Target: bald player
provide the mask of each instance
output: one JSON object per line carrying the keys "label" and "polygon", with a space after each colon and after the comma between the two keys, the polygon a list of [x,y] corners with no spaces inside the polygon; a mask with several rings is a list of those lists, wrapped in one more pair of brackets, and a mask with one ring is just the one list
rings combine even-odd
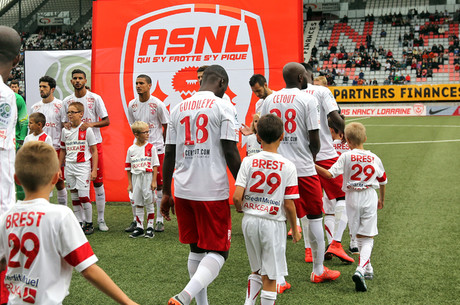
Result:
{"label": "bald player", "polygon": [[[15,127],[17,120],[17,111],[15,94],[4,82],[8,80],[11,70],[16,66],[20,59],[19,53],[21,45],[21,39],[18,33],[14,29],[4,26],[0,26],[0,215],[6,212],[15,202],[14,166],[15,158]],[[7,304],[9,292],[4,285],[4,278],[7,270],[0,272],[0,304]]]}
{"label": "bald player", "polygon": [[[171,305],[189,305],[194,297],[198,305],[207,305],[207,287],[218,275],[228,255],[231,237],[231,216],[229,204],[229,184],[227,174],[227,165],[235,180],[241,163],[237,146],[238,136],[234,113],[230,104],[222,99],[228,85],[228,75],[224,68],[218,65],[206,67],[199,91],[172,109],[167,131],[165,154],[163,169],[163,195],[161,211],[166,220],[170,220],[170,209],[174,214],[174,204],[178,223],[180,243],[189,244],[188,269],[190,280],[184,289],[167,302]],[[171,192],[171,183],[174,173],[174,201]]]}
{"label": "bald player", "polygon": [[[333,254],[346,263],[353,263],[354,259],[349,256],[343,249],[341,242],[343,233],[347,225],[348,221],[345,204],[345,194],[342,190],[342,186],[343,180],[341,175],[333,179],[326,179],[320,176],[321,185],[326,195],[323,207],[326,215],[324,218],[324,224],[328,239],[329,244],[326,253],[326,259],[331,259]],[[313,85],[313,69],[309,64],[301,63],[307,73],[308,88],[303,91],[317,98],[319,104],[320,118],[319,116],[321,126],[320,133],[321,148],[316,157],[316,164],[328,169],[337,161],[338,155],[334,147],[331,133],[328,124],[328,119],[334,127],[342,134],[345,124],[339,113],[339,109],[336,101],[331,91],[327,88],[323,86]]]}
{"label": "bald player", "polygon": [[322,191],[320,181],[315,169],[315,160],[320,148],[318,100],[313,96],[301,91],[308,87],[307,72],[303,66],[298,63],[290,62],[283,67],[283,77],[287,87],[270,95],[265,99],[261,108],[261,114],[273,113],[279,116],[283,121],[285,129],[285,137],[281,143],[278,152],[296,165],[300,198],[295,200],[297,214],[299,218],[306,216],[308,220],[308,230],[303,229],[308,233],[312,250],[313,262],[313,271],[310,278],[311,282],[318,283],[337,279],[340,275],[339,271],[330,270],[323,265],[325,247],[322,223]]}

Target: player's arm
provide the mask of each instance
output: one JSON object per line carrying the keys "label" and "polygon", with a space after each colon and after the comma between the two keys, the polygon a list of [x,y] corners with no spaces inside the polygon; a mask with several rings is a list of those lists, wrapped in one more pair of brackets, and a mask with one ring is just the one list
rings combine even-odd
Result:
{"label": "player's arm", "polygon": [[157,189],[157,180],[158,166],[154,166],[153,169],[152,179],[151,186],[151,190],[154,191]]}
{"label": "player's arm", "polygon": [[309,139],[310,141],[309,148],[312,154],[314,162],[316,162],[316,156],[317,154],[320,150],[320,144],[319,129],[314,129],[316,130],[309,130],[308,133]]}
{"label": "player's arm", "polygon": [[107,116],[96,122],[87,122],[82,124],[80,128],[83,130],[85,130],[89,127],[94,128],[100,128],[105,127],[110,125],[110,121],[108,116]]}
{"label": "player's arm", "polygon": [[92,168],[90,180],[93,181],[97,178],[97,174],[98,158],[97,145],[95,144],[96,145],[91,145],[90,148],[91,156]]}
{"label": "player's arm", "polygon": [[243,195],[244,197],[245,188],[241,186],[236,186],[233,197],[233,202],[235,206],[236,210],[236,211],[241,213],[243,212],[242,209]]}
{"label": "player's arm", "polygon": [[337,110],[333,110],[328,114],[328,118],[330,118],[332,123],[333,127],[339,131],[339,135],[343,135],[345,126],[345,122],[344,121],[340,115]]}
{"label": "player's arm", "polygon": [[315,164],[315,167],[318,174],[319,175],[324,178],[329,179],[333,178],[332,174],[327,170],[324,168],[320,166]]}
{"label": "player's arm", "polygon": [[105,271],[95,264],[93,264],[80,273],[84,276],[86,280],[87,280],[94,286],[101,291],[118,303],[121,304],[137,304],[128,297],[113,281],[105,272]]}
{"label": "player's arm", "polygon": [[380,185],[379,194],[378,205],[378,209],[382,209],[384,206],[385,189],[386,185]]}
{"label": "player's arm", "polygon": [[163,130],[162,128],[163,133],[162,131],[163,136],[163,140],[166,141],[166,133],[168,124],[162,124]]}
{"label": "player's arm", "polygon": [[298,228],[296,222],[297,215],[296,212],[294,201],[293,199],[285,199],[284,202],[284,208],[286,213],[286,217],[289,223],[292,230],[293,243],[295,243],[301,239],[301,234],[298,230]]}
{"label": "player's arm", "polygon": [[237,147],[237,142],[234,141],[221,139],[221,143],[223,150],[226,162],[229,169],[232,174],[232,176],[236,179],[241,163],[241,159]]}
{"label": "player's arm", "polygon": [[4,258],[3,257],[0,261],[0,272],[1,272],[6,269],[7,265],[6,264],[6,259]]}
{"label": "player's arm", "polygon": [[66,149],[61,147],[59,155],[59,162],[61,168],[64,164],[65,159],[66,155]]}
{"label": "player's arm", "polygon": [[175,214],[174,203],[171,192],[171,186],[172,178],[174,170],[175,162],[176,149],[176,145],[172,144],[166,144],[165,149],[165,154],[163,164],[163,197],[161,203],[161,213],[165,218],[166,220],[170,221],[171,219],[169,213],[170,209],[174,215]]}
{"label": "player's arm", "polygon": [[239,129],[240,133],[244,135],[244,136],[248,136],[252,134],[253,134],[253,133],[252,129],[248,126],[246,124],[242,123],[240,128]]}

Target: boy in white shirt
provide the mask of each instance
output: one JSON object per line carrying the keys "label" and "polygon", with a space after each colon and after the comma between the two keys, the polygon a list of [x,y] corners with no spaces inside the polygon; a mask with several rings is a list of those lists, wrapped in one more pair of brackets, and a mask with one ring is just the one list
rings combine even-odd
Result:
{"label": "boy in white shirt", "polygon": [[[378,234],[377,223],[377,209],[382,209],[384,204],[385,186],[387,182],[386,174],[380,158],[371,152],[363,149],[363,143],[367,140],[365,127],[360,123],[353,122],[347,125],[345,129],[345,137],[349,146],[352,150],[342,154],[334,165],[328,170],[316,165],[316,169],[319,175],[329,179],[337,176],[343,174],[343,190],[346,194],[346,206],[350,231],[357,239],[360,256],[359,264],[352,278],[355,283],[355,287],[356,291],[367,291],[365,279],[372,279],[374,273],[370,262],[370,258],[374,242],[373,237]],[[379,189],[379,198],[377,195],[375,189]]]}
{"label": "boy in white shirt", "polygon": [[296,169],[294,164],[276,152],[284,136],[282,120],[273,114],[266,114],[259,119],[257,137],[262,144],[263,151],[248,157],[244,158],[235,183],[236,187],[233,198],[237,211],[245,213],[242,223],[243,232],[252,273],[248,279],[248,287],[245,305],[254,305],[261,288],[261,305],[271,305],[275,304],[277,293],[276,281],[277,277],[288,275],[285,253],[286,249],[286,230],[285,221],[288,220],[293,231],[292,236],[294,243],[301,239],[296,223],[296,211],[293,199],[299,198]]}
{"label": "boy in white shirt", "polygon": [[94,233],[92,217],[92,207],[89,194],[90,181],[94,181],[97,176],[97,167],[98,163],[97,144],[92,128],[88,128],[84,130],[81,129],[84,107],[82,103],[78,102],[72,102],[67,109],[67,114],[71,125],[70,129],[63,129],[61,136],[61,148],[59,158],[61,166],[65,163],[65,175],[67,187],[70,190],[73,208],[75,214],[80,223],[84,224],[83,229],[85,234],[89,235]]}
{"label": "boy in white shirt", "polygon": [[30,141],[41,141],[46,143],[52,146],[53,144],[52,138],[43,131],[43,127],[45,126],[46,122],[46,118],[42,113],[36,112],[37,113],[32,113],[29,117],[28,128],[29,126],[30,133],[24,140],[24,144]]}
{"label": "boy in white shirt", "polygon": [[[136,139],[135,144],[129,147],[126,158],[125,169],[127,172],[129,184],[128,188],[128,192],[132,193],[133,203],[136,213],[136,227],[130,236],[132,238],[143,236],[147,238],[154,238],[154,207],[152,197],[157,186],[157,172],[160,165],[156,149],[152,143],[148,143],[149,133],[149,125],[141,121],[136,121],[131,126],[132,131]],[[144,218],[144,205],[146,209],[148,222],[147,229],[144,236],[144,228],[143,224]]]}
{"label": "boy in white shirt", "polygon": [[[36,141],[32,141],[24,145],[17,153],[15,167],[15,178],[24,188],[26,197],[24,201],[19,201],[6,213],[0,219],[0,269],[4,269],[8,265],[5,283],[10,289],[8,304],[61,304],[68,293],[73,268],[80,272],[92,284],[120,304],[135,304],[120,289],[101,268],[96,265],[97,259],[78,222],[69,208],[61,205],[50,204],[46,199],[60,177],[60,167],[54,148],[48,144]],[[27,243],[27,250],[23,245]]]}

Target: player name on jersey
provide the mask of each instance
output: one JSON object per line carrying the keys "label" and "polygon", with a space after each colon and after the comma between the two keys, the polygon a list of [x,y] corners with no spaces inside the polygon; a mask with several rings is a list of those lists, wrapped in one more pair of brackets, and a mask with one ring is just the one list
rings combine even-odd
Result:
{"label": "player name on jersey", "polygon": [[374,161],[374,157],[366,155],[359,155],[351,154],[350,158],[352,162],[365,162],[372,163]]}
{"label": "player name on jersey", "polygon": [[293,103],[295,96],[296,95],[286,95],[280,94],[282,95],[275,95],[273,99],[272,100],[273,103]]}
{"label": "player name on jersey", "polygon": [[258,168],[269,169],[278,170],[282,171],[284,163],[284,162],[274,160],[254,159],[252,163],[252,167]]}
{"label": "player name on jersey", "polygon": [[189,110],[193,110],[205,108],[212,108],[213,105],[215,100],[213,99],[203,99],[199,100],[195,100],[185,101],[184,102],[180,104],[180,110],[181,112]]}
{"label": "player name on jersey", "polygon": [[35,224],[37,227],[41,224],[40,223],[42,216],[46,214],[42,212],[33,212],[35,211],[25,212],[26,211],[19,213],[14,213],[7,216],[5,225],[7,230],[8,229],[12,227],[18,227],[31,226]]}

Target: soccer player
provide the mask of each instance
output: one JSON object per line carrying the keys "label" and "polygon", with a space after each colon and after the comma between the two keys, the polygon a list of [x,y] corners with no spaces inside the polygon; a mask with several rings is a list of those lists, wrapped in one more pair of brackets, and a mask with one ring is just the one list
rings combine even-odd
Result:
{"label": "soccer player", "polygon": [[36,112],[38,113],[32,113],[29,117],[29,122],[28,126],[31,133],[25,138],[24,143],[26,143],[30,141],[42,141],[52,146],[53,142],[50,136],[46,134],[43,130],[43,128],[46,124],[46,117],[41,113]]}
{"label": "soccer player", "polygon": [[273,89],[272,91],[268,86],[266,79],[263,75],[259,74],[255,74],[250,78],[249,83],[250,87],[253,92],[259,99],[260,100],[256,103],[256,107],[255,109],[256,113],[259,113],[263,102],[269,95],[273,93]]}
{"label": "soccer player", "polygon": [[340,276],[340,271],[330,270],[323,265],[325,245],[322,223],[322,191],[320,181],[315,169],[315,158],[320,149],[318,103],[315,97],[300,90],[306,89],[308,84],[307,77],[307,72],[301,64],[292,62],[283,66],[283,77],[287,87],[270,95],[263,102],[261,114],[273,113],[282,118],[285,129],[285,136],[278,150],[280,154],[295,164],[297,171],[300,198],[295,200],[297,214],[299,218],[307,216],[308,220],[308,230],[309,240],[312,248],[313,264],[313,270],[310,280],[315,283],[334,280]]}
{"label": "soccer player", "polygon": [[[31,113],[36,113],[36,112],[44,114],[46,118],[46,124],[43,128],[44,132],[52,138],[53,146],[59,156],[62,122],[66,120],[66,115],[63,111],[63,102],[60,100],[54,97],[54,92],[56,88],[56,82],[52,77],[44,76],[39,79],[39,89],[42,100],[34,104],[31,108]],[[64,177],[62,176],[56,184],[57,194],[57,200],[59,204],[67,205],[67,193],[64,181]],[[63,169],[60,171],[63,173]]]}
{"label": "soccer player", "polygon": [[0,217],[0,269],[4,268],[8,261],[8,269],[5,279],[5,284],[12,289],[7,304],[61,304],[68,293],[72,275],[73,268],[80,272],[89,282],[120,304],[135,304],[120,289],[101,268],[96,265],[97,259],[72,212],[68,207],[50,204],[47,199],[50,192],[59,178],[60,172],[59,162],[52,146],[42,142],[33,141],[26,144],[18,151],[15,166],[15,176],[25,189],[26,197],[24,201],[19,201],[5,214]]}
{"label": "soccer player", "polygon": [[[307,78],[309,85],[304,91],[314,96],[318,100],[320,115],[320,127],[319,131],[321,146],[320,150],[316,156],[316,164],[329,169],[338,159],[338,155],[333,146],[332,139],[328,124],[328,117],[333,126],[337,128],[339,132],[343,132],[345,124],[338,111],[339,109],[336,101],[332,93],[328,88],[323,86],[313,85],[313,69],[309,64],[303,63],[303,67],[307,70]],[[327,213],[324,219],[324,224],[326,232],[333,235],[333,240],[328,246],[326,253],[326,259],[331,259],[333,254],[346,263],[353,263],[354,259],[349,256],[343,249],[341,243],[342,236],[347,224],[347,220],[345,204],[345,193],[341,190],[342,182],[342,177],[340,176],[335,179],[325,179],[320,176],[320,181],[328,200],[332,201],[333,210]],[[308,219],[304,219],[303,224],[306,228]],[[309,252],[306,249],[306,257]]]}
{"label": "soccer player", "polygon": [[65,163],[65,174],[67,186],[70,190],[73,208],[76,216],[80,223],[84,223],[83,230],[86,235],[94,234],[92,215],[92,207],[89,193],[90,181],[94,181],[97,176],[98,155],[97,152],[97,141],[91,127],[84,129],[82,119],[84,115],[84,107],[82,103],[78,102],[72,102],[68,107],[67,115],[71,124],[71,129],[62,129],[61,140],[61,148],[59,158],[61,167]]}
{"label": "soccer player", "polygon": [[[0,186],[0,215],[6,212],[15,204],[14,166],[16,149],[15,144],[15,139],[17,115],[16,100],[15,93],[3,82],[8,80],[11,70],[16,66],[20,59],[19,53],[21,46],[21,39],[18,33],[12,28],[4,26],[0,26],[0,177],[1,181]],[[0,304],[8,303],[8,291],[4,284],[5,271],[0,271]]]}
{"label": "soccer player", "polygon": [[[96,202],[98,225],[99,231],[108,231],[109,229],[105,221],[104,214],[106,201],[105,200],[105,192],[103,184],[103,162],[102,139],[100,129],[110,125],[109,117],[104,102],[100,96],[88,90],[86,86],[87,81],[85,72],[79,69],[74,69],[72,72],[72,77],[71,82],[75,93],[65,98],[63,102],[64,113],[68,112],[68,106],[73,102],[81,102],[84,106],[84,112],[83,123],[81,127],[84,130],[90,127],[93,129],[97,142],[98,160],[97,177],[93,182],[96,198]],[[69,124],[68,123],[64,126],[68,128]]]}
{"label": "soccer player", "polygon": [[[377,222],[377,209],[382,209],[384,205],[385,187],[387,180],[386,174],[380,158],[373,153],[363,148],[363,143],[367,140],[365,127],[361,123],[353,122],[345,126],[345,137],[349,146],[352,150],[343,153],[334,165],[327,170],[317,165],[316,169],[321,176],[330,179],[343,174],[343,184],[342,189],[346,194],[346,200],[350,231],[357,239],[360,256],[359,264],[352,278],[355,283],[355,287],[356,291],[367,291],[365,279],[372,279],[374,274],[370,261],[371,254],[374,242],[374,236],[378,235]],[[379,189],[379,198],[376,192],[374,189]]]}
{"label": "soccer player", "polygon": [[[149,126],[149,136],[147,141],[153,144],[156,150],[160,164],[156,178],[157,189],[156,204],[156,217],[155,232],[164,232],[164,227],[163,218],[160,212],[160,207],[162,196],[162,187],[163,183],[162,174],[162,168],[164,156],[164,141],[166,134],[167,125],[169,121],[169,114],[164,103],[160,100],[150,94],[152,83],[151,79],[148,75],[142,74],[136,78],[136,89],[139,96],[129,102],[128,109],[128,120],[130,125],[137,121],[146,122]],[[133,223],[124,231],[129,232],[133,232],[136,227],[136,209],[133,205],[133,214],[134,218]],[[153,195],[152,199],[156,199]]]}
{"label": "soccer player", "polygon": [[249,277],[245,305],[254,305],[261,288],[261,304],[268,305],[274,305],[277,297],[277,290],[276,281],[278,277],[287,275],[287,267],[285,254],[286,248],[286,230],[285,221],[288,220],[293,231],[293,242],[300,240],[301,236],[297,228],[295,205],[293,199],[299,198],[297,183],[297,175],[295,165],[291,162],[276,152],[284,135],[284,128],[282,120],[273,114],[268,114],[260,118],[257,137],[262,143],[263,151],[248,157],[244,158],[235,183],[236,187],[233,197],[233,201],[238,212],[244,212],[242,227],[252,274]]}
{"label": "soccer player", "polygon": [[[15,137],[16,143],[16,150],[20,149],[28,132],[28,117],[26,104],[23,96],[18,93],[15,93],[16,101],[17,112],[16,133]],[[20,200],[24,199],[25,194],[23,189],[20,185],[16,184],[16,200]]]}
{"label": "soccer player", "polygon": [[[226,168],[227,166],[235,179],[241,162],[237,147],[238,135],[234,113],[229,104],[221,99],[228,86],[228,76],[224,68],[218,65],[212,65],[205,70],[199,91],[189,98],[183,101],[171,111],[171,120],[168,126],[163,171],[163,197],[161,210],[166,220],[170,220],[170,210],[177,213],[180,242],[191,245],[188,260],[189,282],[181,292],[169,300],[168,304],[190,304],[194,297],[198,305],[208,305],[206,287],[217,277],[228,255],[231,236],[231,217],[229,203],[229,185]],[[173,200],[171,192],[171,181],[174,172],[174,183],[175,199]]]}
{"label": "soccer player", "polygon": [[[150,238],[154,238],[154,207],[153,202],[154,196],[154,192],[157,187],[157,172],[160,164],[158,158],[155,146],[147,141],[149,137],[149,125],[141,121],[136,121],[131,126],[132,131],[136,139],[135,144],[128,148],[125,165],[125,169],[127,172],[129,184],[128,187],[128,192],[132,194],[133,201],[136,212],[136,222],[137,226],[130,236],[132,238],[143,236]],[[144,228],[143,224],[144,216],[144,205],[146,209],[148,222],[146,231],[144,236]]]}

